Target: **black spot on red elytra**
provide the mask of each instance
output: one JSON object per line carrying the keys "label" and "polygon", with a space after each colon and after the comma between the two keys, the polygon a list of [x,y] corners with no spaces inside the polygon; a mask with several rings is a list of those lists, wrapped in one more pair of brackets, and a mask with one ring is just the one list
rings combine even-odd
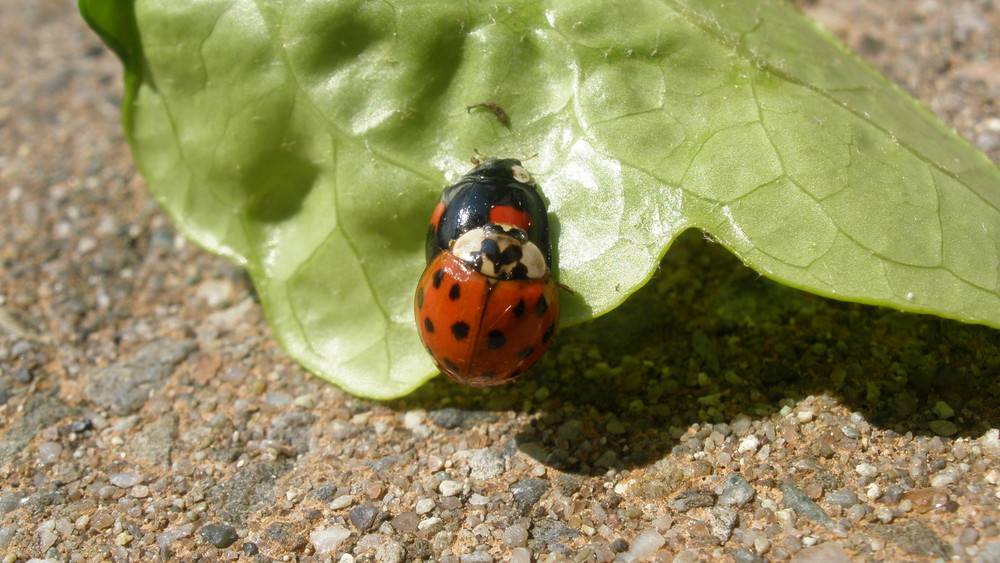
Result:
{"label": "black spot on red elytra", "polygon": [[505,345],[506,341],[505,335],[502,331],[498,330],[493,330],[488,333],[487,338],[487,346],[489,349],[496,350],[501,348]]}
{"label": "black spot on red elytra", "polygon": [[518,354],[518,359],[523,360],[530,356],[534,351],[534,347],[529,346],[522,349]]}
{"label": "black spot on red elytra", "polygon": [[521,317],[524,314],[526,307],[525,301],[522,298],[512,310],[513,314],[517,317]]}
{"label": "black spot on red elytra", "polygon": [[426,331],[430,333],[434,333],[435,329],[433,322],[429,318],[425,317],[424,322],[424,326]]}
{"label": "black spot on red elytra", "polygon": [[460,371],[457,365],[449,359],[445,358],[442,362],[447,370],[456,373]]}
{"label": "black spot on red elytra", "polygon": [[458,300],[461,294],[461,290],[460,285],[456,283],[457,284],[453,284],[449,291],[449,299],[453,301]]}
{"label": "black spot on red elytra", "polygon": [[468,337],[469,329],[469,325],[464,322],[460,321],[455,323],[451,327],[451,331],[456,340],[461,341]]}
{"label": "black spot on red elytra", "polygon": [[542,338],[542,344],[546,343],[550,340],[554,333],[555,326],[554,324],[548,326],[544,332]]}
{"label": "black spot on red elytra", "polygon": [[424,301],[424,291],[423,287],[420,287],[417,293],[417,303],[418,309],[422,309]]}
{"label": "black spot on red elytra", "polygon": [[538,317],[543,317],[547,311],[548,307],[547,301],[544,296],[541,296],[538,301],[536,305],[535,312]]}
{"label": "black spot on red elytra", "polygon": [[444,273],[443,269],[438,269],[433,275],[433,285],[435,289],[439,289],[443,279]]}

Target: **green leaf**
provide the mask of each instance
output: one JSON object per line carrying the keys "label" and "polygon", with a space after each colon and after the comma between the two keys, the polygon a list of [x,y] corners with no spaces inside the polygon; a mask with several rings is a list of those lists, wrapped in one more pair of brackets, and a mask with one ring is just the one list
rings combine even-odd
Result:
{"label": "green leaf", "polygon": [[[765,276],[818,294],[999,326],[1000,172],[986,158],[795,9],[777,1],[643,0],[621,3],[586,0],[471,2],[304,2],[80,0],[85,18],[125,61],[127,90],[122,117],[139,169],[181,230],[195,241],[246,266],[256,285],[275,334],[292,356],[316,373],[358,395],[385,398],[403,395],[436,373],[412,326],[412,291],[423,268],[423,237],[430,212],[443,186],[464,172],[475,149],[500,157],[536,157],[527,162],[550,203],[559,280],[577,292],[564,298],[564,326],[608,312],[649,279],[672,240],[684,229],[700,227]],[[467,113],[466,106],[488,100],[500,104],[511,119],[508,129],[487,111]]]}

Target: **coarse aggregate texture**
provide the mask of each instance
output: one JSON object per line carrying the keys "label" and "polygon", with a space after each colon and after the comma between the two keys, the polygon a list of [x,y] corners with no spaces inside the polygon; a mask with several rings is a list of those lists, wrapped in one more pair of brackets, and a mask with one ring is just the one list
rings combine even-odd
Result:
{"label": "coarse aggregate texture", "polygon": [[[565,330],[535,373],[509,387],[477,392],[437,378],[405,399],[381,403],[354,398],[304,372],[282,354],[269,334],[247,278],[237,267],[201,251],[178,235],[136,175],[118,125],[120,65],[80,20],[71,1],[8,2],[0,13],[0,233],[0,562],[181,560],[489,563],[495,561],[797,561],[1000,560],[1000,333],[992,329],[817,298],[763,280],[710,241],[690,232],[670,250],[654,280],[617,310],[593,322]],[[1000,163],[1000,6],[974,0],[817,1],[800,5]]]}

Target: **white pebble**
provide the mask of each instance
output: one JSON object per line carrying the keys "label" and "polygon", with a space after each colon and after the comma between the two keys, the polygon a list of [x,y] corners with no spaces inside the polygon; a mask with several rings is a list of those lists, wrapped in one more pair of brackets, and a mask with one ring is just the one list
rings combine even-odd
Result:
{"label": "white pebble", "polygon": [[742,439],[739,444],[737,451],[738,453],[751,452],[756,452],[759,447],[760,442],[758,438],[754,434],[750,434]]}
{"label": "white pebble", "polygon": [[516,547],[511,552],[510,560],[509,558],[510,563],[531,563],[531,551],[525,548],[521,547]]}
{"label": "white pebble", "polygon": [[405,412],[403,419],[403,423],[405,428],[412,430],[421,424],[426,416],[426,411],[422,410],[413,410]]}
{"label": "white pebble", "polygon": [[623,559],[628,562],[635,561],[649,556],[653,554],[661,547],[665,544],[665,540],[661,534],[654,529],[647,529],[636,536],[632,542],[628,551],[622,554]]}
{"label": "white pebble", "polygon": [[932,477],[930,481],[932,487],[944,487],[952,484],[959,480],[963,476],[963,471],[958,466],[951,466],[941,470]]}
{"label": "white pebble", "polygon": [[878,474],[878,469],[875,465],[868,463],[863,463],[856,466],[856,471],[860,476],[865,477],[874,477]]}
{"label": "white pebble", "polygon": [[37,452],[38,462],[42,464],[51,464],[57,462],[63,450],[62,446],[58,443],[54,442],[46,442],[39,445]]}
{"label": "white pebble", "polygon": [[443,480],[439,486],[439,491],[442,495],[447,497],[454,496],[460,493],[463,488],[463,484],[460,482],[452,480]]}
{"label": "white pebble", "polygon": [[337,510],[345,508],[349,506],[353,503],[353,497],[350,495],[342,495],[335,498],[330,504],[330,508]]}
{"label": "white pebble", "polygon": [[436,504],[434,500],[429,498],[424,498],[417,501],[415,508],[416,513],[422,515],[427,513],[434,509]]}
{"label": "white pebble", "polygon": [[422,532],[426,532],[426,535],[432,535],[443,529],[443,522],[441,518],[436,517],[432,517],[421,521],[418,525],[418,529]]}
{"label": "white pebble", "polygon": [[121,473],[115,474],[109,478],[110,483],[118,487],[125,488],[129,488],[141,483],[142,482],[142,478],[140,474],[136,472],[125,472]]}
{"label": "white pebble", "polygon": [[344,541],[350,536],[351,532],[343,526],[339,525],[334,525],[329,527],[313,531],[309,536],[317,554],[326,554],[337,550]]}

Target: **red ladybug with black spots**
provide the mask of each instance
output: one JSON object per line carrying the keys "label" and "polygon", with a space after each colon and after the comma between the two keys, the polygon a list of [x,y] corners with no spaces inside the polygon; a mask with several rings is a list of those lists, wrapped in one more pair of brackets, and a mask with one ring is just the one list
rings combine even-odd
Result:
{"label": "red ladybug with black spots", "polygon": [[522,374],[540,358],[550,345],[558,322],[559,306],[557,285],[551,277],[551,253],[545,204],[533,180],[518,159],[491,159],[484,161],[444,190],[431,218],[426,247],[428,265],[418,283],[415,298],[415,316],[421,339],[442,372],[455,381],[475,387],[492,387],[508,382]]}

